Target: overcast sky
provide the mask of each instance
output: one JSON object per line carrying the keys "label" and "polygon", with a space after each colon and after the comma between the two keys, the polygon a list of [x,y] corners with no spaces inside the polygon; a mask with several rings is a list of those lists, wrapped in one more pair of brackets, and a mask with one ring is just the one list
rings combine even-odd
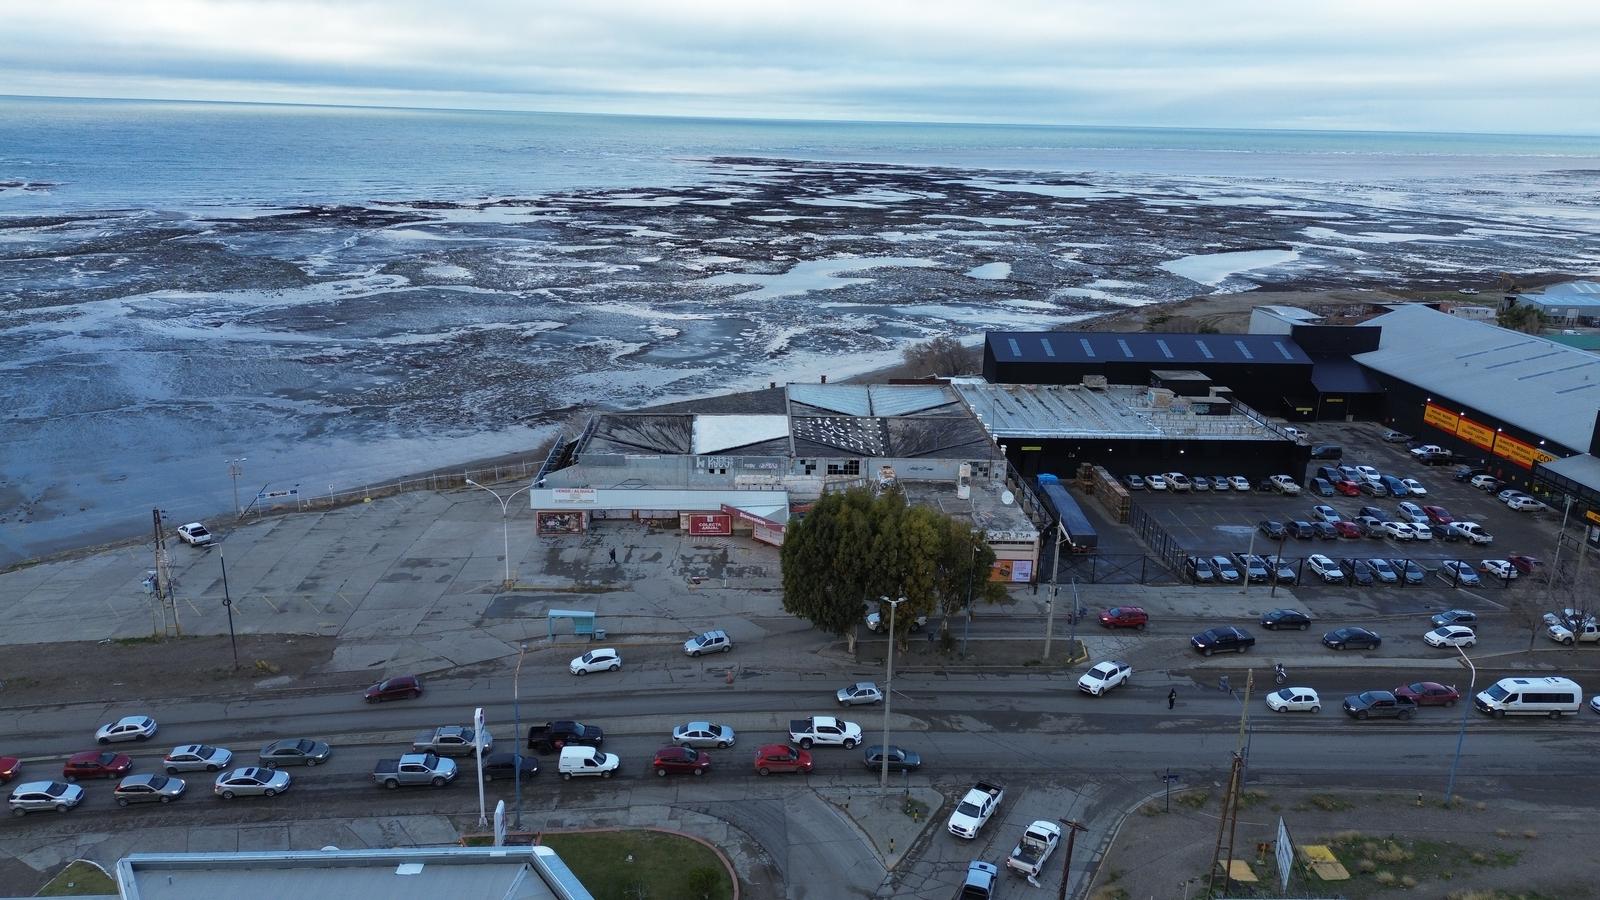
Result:
{"label": "overcast sky", "polygon": [[1105,2],[1006,0],[809,0],[803,4],[762,0],[448,0],[295,0],[248,2],[197,0],[0,0],[0,94],[260,101],[710,116],[930,121],[1600,134],[1600,1],[1404,0],[1111,0]]}

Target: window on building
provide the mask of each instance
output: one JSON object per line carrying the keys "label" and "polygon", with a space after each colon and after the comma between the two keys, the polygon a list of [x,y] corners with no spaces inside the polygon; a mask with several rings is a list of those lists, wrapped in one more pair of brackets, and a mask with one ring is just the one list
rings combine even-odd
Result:
{"label": "window on building", "polygon": [[832,475],[845,475],[854,476],[860,474],[860,460],[854,459],[841,462],[830,462],[827,466],[827,474]]}

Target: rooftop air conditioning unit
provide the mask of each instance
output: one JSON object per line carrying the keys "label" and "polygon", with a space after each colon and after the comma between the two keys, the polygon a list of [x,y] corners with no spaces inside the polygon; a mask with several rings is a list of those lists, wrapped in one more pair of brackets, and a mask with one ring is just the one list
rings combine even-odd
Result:
{"label": "rooftop air conditioning unit", "polygon": [[1082,383],[1084,387],[1092,389],[1106,389],[1108,385],[1108,380],[1106,375],[1084,375],[1082,379]]}

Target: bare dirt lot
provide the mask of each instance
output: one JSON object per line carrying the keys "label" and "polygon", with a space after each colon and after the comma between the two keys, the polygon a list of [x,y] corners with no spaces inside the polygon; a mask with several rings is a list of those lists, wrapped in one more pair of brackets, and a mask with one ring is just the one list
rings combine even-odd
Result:
{"label": "bare dirt lot", "polygon": [[[1454,808],[1445,808],[1437,795],[1421,799],[1406,791],[1373,792],[1253,786],[1243,793],[1232,857],[1249,862],[1256,884],[1235,883],[1225,897],[1280,897],[1271,847],[1281,815],[1297,846],[1326,844],[1350,875],[1349,880],[1323,881],[1299,866],[1289,885],[1288,896],[1337,896],[1361,900],[1368,898],[1417,897],[1447,900],[1579,900],[1598,896],[1588,855],[1596,831],[1594,807],[1569,805],[1569,797],[1544,802],[1459,794]],[[1209,786],[1173,794],[1170,814],[1159,797],[1130,816],[1101,865],[1090,896],[1094,900],[1139,900],[1204,895],[1207,867],[1218,838],[1221,786]]]}
{"label": "bare dirt lot", "polygon": [[[238,639],[238,670],[234,668],[232,648],[228,636],[185,637],[94,642],[73,642],[10,648],[0,656],[0,708],[72,702],[244,692],[258,686],[316,682],[316,675],[307,680],[308,672],[331,657],[335,638],[303,635],[241,635]],[[350,674],[322,677],[333,684],[349,682]]]}

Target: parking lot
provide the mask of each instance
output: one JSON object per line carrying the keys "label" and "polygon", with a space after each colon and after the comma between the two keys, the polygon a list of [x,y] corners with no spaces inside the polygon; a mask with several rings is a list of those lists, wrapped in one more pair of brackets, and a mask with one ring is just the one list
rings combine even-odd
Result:
{"label": "parking lot", "polygon": [[[1310,587],[1348,593],[1409,594],[1477,588],[1489,595],[1542,582],[1542,565],[1508,578],[1480,571],[1483,560],[1503,560],[1515,554],[1544,559],[1555,543],[1559,511],[1514,511],[1490,493],[1454,479],[1455,465],[1427,466],[1410,457],[1407,444],[1382,442],[1382,427],[1369,423],[1319,423],[1310,427],[1312,444],[1339,444],[1344,451],[1340,460],[1312,460],[1297,496],[1265,491],[1138,491],[1133,499],[1160,523],[1189,555],[1205,558],[1252,553],[1264,556],[1280,556],[1300,590]],[[1314,507],[1324,504],[1346,521],[1354,520],[1364,507],[1375,507],[1383,521],[1404,520],[1396,508],[1401,501],[1444,508],[1456,522],[1478,522],[1494,539],[1490,545],[1444,540],[1446,528],[1434,526],[1431,540],[1399,540],[1392,536],[1299,536],[1292,523],[1316,523]],[[1372,466],[1384,474],[1417,479],[1427,491],[1426,496],[1321,495],[1309,486],[1321,465]],[[1392,584],[1374,576],[1371,586],[1325,581],[1307,561],[1315,553],[1335,560],[1399,560]],[[1476,586],[1444,564],[1454,559],[1468,564],[1480,580]],[[1286,536],[1271,536],[1259,526],[1265,520],[1290,526]],[[1409,583],[1405,572],[1407,560],[1415,563]]]}

